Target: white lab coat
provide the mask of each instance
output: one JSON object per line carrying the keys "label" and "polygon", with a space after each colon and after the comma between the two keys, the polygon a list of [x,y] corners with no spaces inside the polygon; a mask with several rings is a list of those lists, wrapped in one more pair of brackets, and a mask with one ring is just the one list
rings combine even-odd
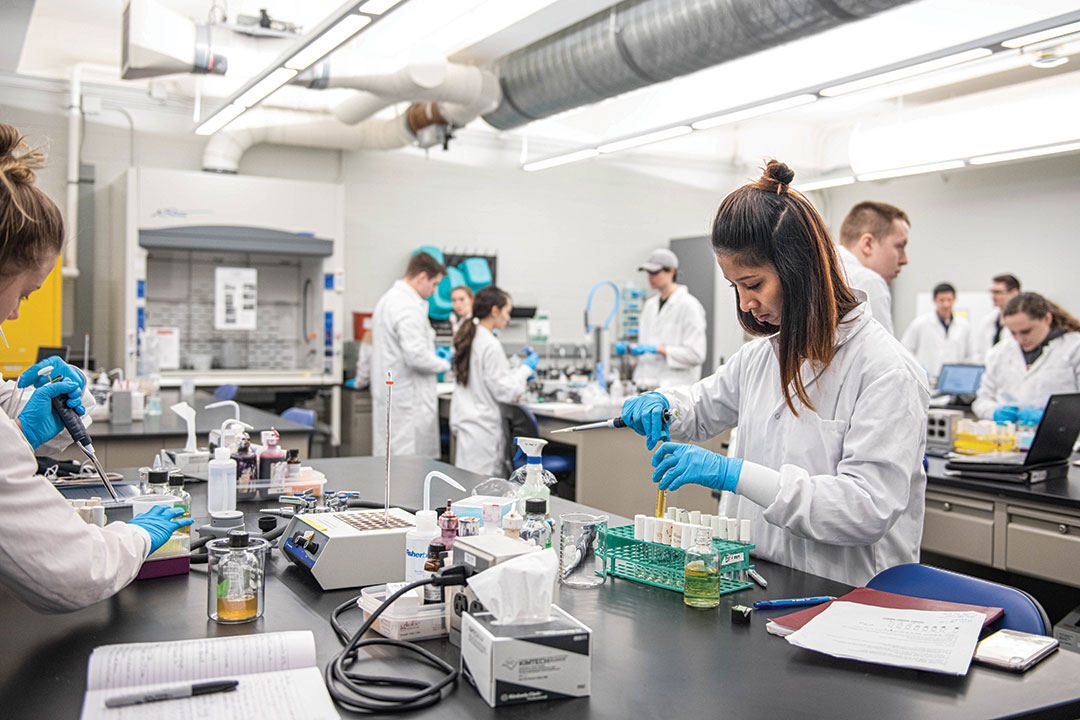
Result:
{"label": "white lab coat", "polygon": [[[19,393],[20,396],[11,409],[11,419],[16,420],[19,414],[33,395],[34,387],[19,389],[15,380],[2,380],[0,384],[0,409],[7,410],[12,393]],[[64,429],[55,437],[44,443],[36,449],[32,449],[35,455],[52,456],[63,452],[73,441],[69,433]],[[81,396],[81,400],[86,412],[81,418],[84,425],[88,430],[93,423],[91,413],[97,406],[97,402],[91,393],[88,381]]]}
{"label": "white lab coat", "polygon": [[[29,606],[45,612],[64,612],[82,608],[115,594],[136,576],[151,547],[150,535],[144,529],[117,521],[103,528],[86,524],[55,488],[41,476],[36,475],[37,466],[34,454],[18,427],[7,415],[0,413],[0,442],[5,460],[0,469],[0,583]],[[71,440],[65,431],[53,441]]]}
{"label": "white lab coat", "polygon": [[488,328],[478,325],[471,348],[468,385],[456,385],[452,395],[450,413],[450,427],[456,438],[455,465],[466,470],[487,475],[495,475],[500,468],[506,451],[499,402],[512,403],[526,388],[532,370],[524,365],[512,369],[500,343]]}
{"label": "white lab coat", "polygon": [[932,311],[915,318],[904,333],[902,342],[926,371],[932,381],[939,375],[943,364],[966,363],[970,357],[971,335],[971,326],[965,318],[954,315],[947,334],[936,312]]}
{"label": "white lab coat", "polygon": [[706,321],[704,309],[699,301],[691,295],[685,286],[679,286],[660,309],[658,294],[646,300],[640,321],[638,342],[658,346],[666,346],[666,356],[654,353],[639,355],[632,379],[641,387],[655,387],[663,385],[690,384],[700,379],[706,352]]}
{"label": "white lab coat", "polygon": [[865,312],[865,302],[849,314],[838,330],[834,359],[817,379],[807,363],[801,373],[815,411],[801,406],[797,417],[786,407],[781,390],[776,336],[755,340],[745,345],[712,375],[689,387],[662,390],[679,414],[670,429],[672,440],[703,441],[737,425],[737,440],[730,456],[744,458],[742,478],[753,472],[770,476],[777,489],[774,498],[764,507],[739,494],[723,493],[718,514],[751,520],[756,556],[851,585],[863,585],[876,573],[898,564],[918,561],[924,514],[925,473],[922,467],[929,395],[923,372],[890,334]]}
{"label": "white lab coat", "polygon": [[[977,321],[971,324],[971,338],[969,352],[969,362],[976,364],[981,364],[985,365],[988,359],[990,349],[994,346],[994,337],[997,330],[996,324],[999,316],[999,310],[995,307],[993,311],[983,316]],[[1011,337],[1010,332],[1006,327],[1002,327],[998,342]]]}
{"label": "white lab coat", "polygon": [[427,303],[414,289],[400,279],[380,299],[374,311],[373,348],[371,383],[373,415],[373,455],[386,455],[386,374],[388,369],[393,372],[391,455],[418,455],[434,458],[440,457],[437,388],[437,375],[450,369],[449,362],[436,356],[434,348],[435,332],[427,318]]}
{"label": "white lab coat", "polygon": [[1069,332],[1049,342],[1033,365],[1027,368],[1020,345],[1010,335],[993,347],[989,353],[985,370],[972,410],[979,418],[990,419],[997,407],[1005,405],[1045,407],[1051,394],[1080,392],[1080,333]]}
{"label": "white lab coat", "polygon": [[882,276],[875,271],[864,266],[852,252],[842,245],[838,245],[837,249],[849,286],[855,289],[863,291],[867,296],[873,318],[883,325],[890,335],[895,335],[894,325],[891,313],[891,296],[888,284]]}

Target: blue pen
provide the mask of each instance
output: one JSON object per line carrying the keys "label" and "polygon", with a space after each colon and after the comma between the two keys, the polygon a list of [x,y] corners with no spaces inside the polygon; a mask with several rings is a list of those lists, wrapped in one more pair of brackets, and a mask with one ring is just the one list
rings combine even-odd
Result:
{"label": "blue pen", "polygon": [[833,596],[818,596],[814,597],[771,600],[756,601],[753,606],[756,609],[763,609],[782,608],[815,605],[831,601],[837,598]]}

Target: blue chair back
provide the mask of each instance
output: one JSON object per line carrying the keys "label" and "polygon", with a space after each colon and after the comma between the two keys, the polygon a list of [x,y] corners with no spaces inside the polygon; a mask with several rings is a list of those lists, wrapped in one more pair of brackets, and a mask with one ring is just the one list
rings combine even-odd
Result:
{"label": "blue chair back", "polygon": [[479,257],[472,257],[459,264],[458,268],[462,273],[466,282],[474,292],[479,290],[488,285],[492,284],[493,280],[490,267],[486,259]]}
{"label": "blue chair back", "polygon": [[[508,453],[507,460],[512,470],[520,467],[525,464],[524,458],[514,459],[518,449],[513,441],[514,437],[540,437],[536,415],[526,406],[516,403],[500,403],[500,410],[503,420],[505,446]],[[543,453],[543,467],[554,474],[573,471],[576,465],[574,450],[564,450],[548,445]]]}
{"label": "blue chair back", "polygon": [[217,400],[222,401],[233,400],[238,390],[238,386],[234,384],[226,384],[218,387],[214,390],[214,395]]}
{"label": "blue chair back", "polygon": [[314,427],[316,413],[312,410],[298,407],[294,407],[286,410],[282,413],[282,417],[287,420],[311,427]]}
{"label": "blue chair back", "polygon": [[1010,629],[1040,635],[1050,635],[1052,628],[1046,612],[1035,598],[1019,589],[966,575],[926,565],[913,563],[894,566],[879,573],[867,583],[867,587],[877,590],[921,598],[1003,608],[1005,613],[998,623],[999,629]]}

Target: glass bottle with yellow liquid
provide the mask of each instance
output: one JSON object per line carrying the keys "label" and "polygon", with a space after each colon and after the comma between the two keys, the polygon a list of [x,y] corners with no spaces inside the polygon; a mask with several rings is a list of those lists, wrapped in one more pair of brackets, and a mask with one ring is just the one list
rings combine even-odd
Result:
{"label": "glass bottle with yellow liquid", "polygon": [[692,607],[709,608],[716,607],[719,603],[719,554],[712,542],[710,528],[699,527],[696,532],[694,545],[685,554],[684,587],[684,603]]}
{"label": "glass bottle with yellow liquid", "polygon": [[[168,486],[168,494],[173,496],[177,500],[173,503],[173,507],[181,508],[184,513],[176,519],[191,518],[191,505],[192,499],[190,494],[184,490],[184,476],[178,472],[169,475]],[[177,529],[177,532],[186,535],[190,535],[191,529],[191,525]]]}
{"label": "glass bottle with yellow liquid", "polygon": [[210,557],[208,616],[219,623],[243,623],[252,621],[261,616],[263,612],[265,557],[269,545],[265,540],[249,538],[248,533],[242,530],[232,530],[227,539],[214,540],[207,544]]}

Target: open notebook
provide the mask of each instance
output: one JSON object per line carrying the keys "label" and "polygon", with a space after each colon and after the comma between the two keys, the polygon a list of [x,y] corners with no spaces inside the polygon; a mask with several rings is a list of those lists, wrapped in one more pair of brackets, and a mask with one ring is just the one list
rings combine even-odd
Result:
{"label": "open notebook", "polygon": [[[308,630],[230,637],[154,643],[137,643],[101,646],[92,651],[88,665],[87,688],[81,716],[82,720],[178,720],[227,718],[231,720],[340,720],[325,687],[322,674],[317,667],[314,637]],[[112,709],[105,709],[105,699],[190,682],[199,682],[217,679],[232,679],[240,681],[235,691]]]}

